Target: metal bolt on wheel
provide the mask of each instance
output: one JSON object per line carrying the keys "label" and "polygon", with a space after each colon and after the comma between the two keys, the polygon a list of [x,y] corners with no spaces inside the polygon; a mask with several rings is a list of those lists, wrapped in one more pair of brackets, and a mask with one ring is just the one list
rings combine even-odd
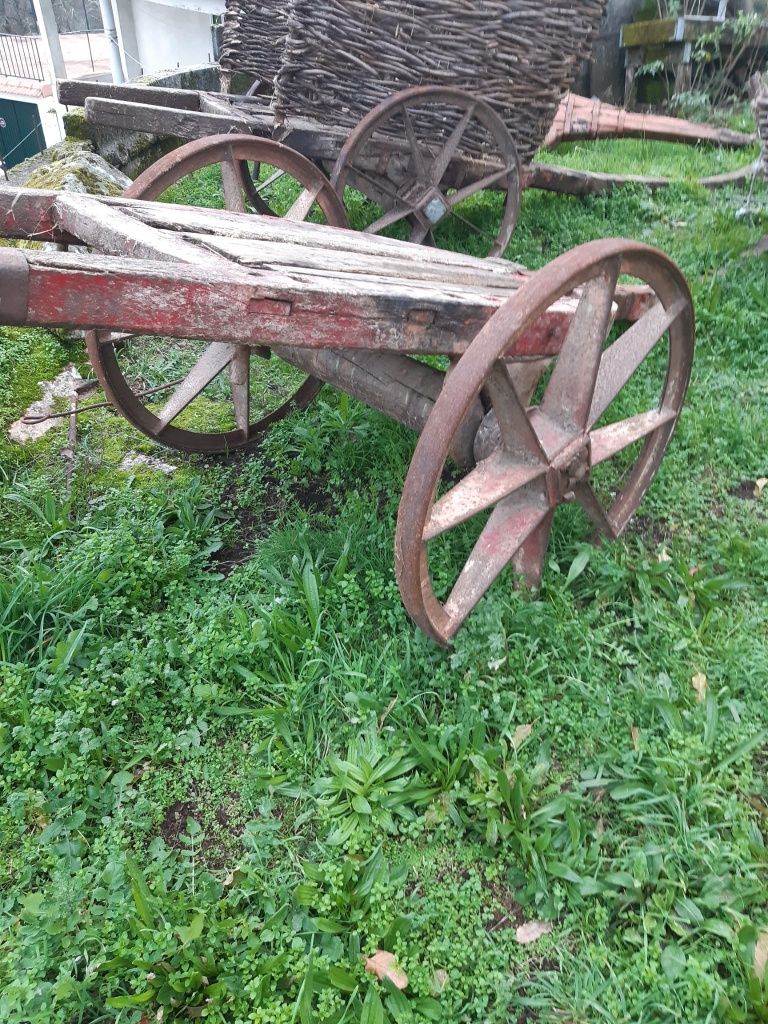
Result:
{"label": "metal bolt on wheel", "polygon": [[[217,342],[206,344],[184,339],[136,339],[103,331],[89,331],[85,337],[90,361],[110,401],[134,426],[160,443],[189,452],[220,453],[252,443],[267,427],[296,409],[305,408],[322,388],[322,381],[299,374],[280,360],[246,346]],[[221,169],[221,190],[225,209],[235,212],[254,212],[302,222],[312,216],[336,227],[348,226],[344,209],[328,180],[309,160],[280,143],[244,135],[228,135],[196,140],[167,154],[139,176],[125,192],[127,198],[155,200],[193,174],[218,165]],[[230,398],[233,428],[213,429],[194,423],[195,402],[211,387],[218,401]],[[154,389],[158,404],[151,409],[140,395]],[[272,198],[278,184],[282,208]],[[256,382],[260,391],[259,405],[255,398]],[[226,370],[230,381],[222,383]]]}
{"label": "metal bolt on wheel", "polygon": [[[663,254],[645,245],[620,239],[590,242],[564,254],[535,274],[486,324],[449,375],[416,446],[399,507],[395,546],[397,576],[403,600],[413,620],[436,641],[446,645],[508,564],[534,586],[540,582],[554,511],[564,501],[580,503],[600,533],[614,539],[623,531],[656,474],[682,406],[690,374],[694,340],[693,310],[690,294],[681,272]],[[577,288],[578,300],[565,340],[553,360],[515,359],[515,343],[551,306],[570,295]],[[430,545],[477,519],[480,528],[468,557],[446,597],[437,597],[430,572]],[[488,410],[475,439],[476,467],[438,496],[438,490],[454,436],[478,396]],[[619,274],[628,274],[650,285],[657,301],[618,337],[613,337],[614,297]]]}

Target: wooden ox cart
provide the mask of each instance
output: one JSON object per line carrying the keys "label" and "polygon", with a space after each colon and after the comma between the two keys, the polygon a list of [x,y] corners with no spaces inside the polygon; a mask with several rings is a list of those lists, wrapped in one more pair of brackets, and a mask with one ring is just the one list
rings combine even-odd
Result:
{"label": "wooden ox cart", "polygon": [[[436,641],[447,644],[502,570],[509,565],[534,585],[540,577],[554,511],[562,502],[578,502],[602,534],[615,538],[625,527],[657,471],[683,403],[693,355],[693,315],[689,291],[679,270],[662,253],[639,243],[617,239],[588,242],[534,273],[501,260],[483,260],[315,224],[129,199],[99,199],[78,194],[1,189],[0,222],[4,236],[56,244],[46,249],[0,248],[0,322],[85,329],[92,363],[114,407],[149,436],[173,448],[218,452],[246,443],[273,420],[309,400],[320,380],[329,382],[420,433],[403,489],[396,530],[395,559],[402,600],[416,623]],[[282,389],[260,374],[274,363],[285,370]],[[630,275],[638,284],[619,284],[620,275]],[[156,354],[142,362],[145,347]],[[217,419],[202,429],[206,414]]]}
{"label": "wooden ox cart", "polygon": [[[194,140],[230,132],[285,142],[327,171],[342,201],[360,207],[354,193],[362,193],[381,208],[368,216],[365,230],[375,234],[398,223],[411,241],[434,244],[449,238],[451,221],[472,228],[478,255],[502,255],[509,241],[517,218],[522,171],[546,137],[562,97],[572,85],[581,59],[587,56],[603,7],[603,0],[578,0],[569,4],[534,0],[337,0],[230,0],[225,20],[221,65],[227,80],[237,71],[256,77],[255,92],[245,96],[81,82],[58,83],[61,103],[84,105],[88,120],[97,125]],[[276,169],[294,174],[280,163],[280,150],[265,160],[263,147],[241,147],[242,157],[232,162],[222,141],[201,146],[209,164],[222,163],[228,207],[268,212]],[[478,214],[478,193],[487,189],[501,193]],[[176,164],[178,176],[189,168]]]}

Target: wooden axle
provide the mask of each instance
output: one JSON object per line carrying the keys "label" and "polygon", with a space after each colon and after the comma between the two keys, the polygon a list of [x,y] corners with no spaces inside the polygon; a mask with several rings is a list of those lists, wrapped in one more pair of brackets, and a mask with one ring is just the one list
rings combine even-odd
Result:
{"label": "wooden axle", "polygon": [[[281,358],[311,375],[342,390],[372,408],[419,433],[424,427],[443,386],[445,375],[440,371],[411,357],[390,352],[373,353],[332,350],[311,350],[283,345],[277,352]],[[484,415],[483,407],[478,400],[473,406],[453,440],[450,455],[459,466],[466,468],[474,464],[474,441]]]}

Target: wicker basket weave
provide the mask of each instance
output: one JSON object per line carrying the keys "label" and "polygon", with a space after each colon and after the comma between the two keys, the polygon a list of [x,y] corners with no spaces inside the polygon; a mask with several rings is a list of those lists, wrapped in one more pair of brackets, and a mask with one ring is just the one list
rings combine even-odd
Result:
{"label": "wicker basket weave", "polygon": [[[409,85],[457,85],[488,101],[500,113],[516,143],[522,160],[527,163],[544,140],[563,93],[572,85],[581,59],[587,56],[604,7],[604,0],[417,0],[283,0],[282,4],[249,0],[228,0],[228,7],[238,11],[225,21],[224,44],[228,66],[272,78],[277,67],[273,103],[277,120],[301,116],[320,124],[352,128],[373,106]],[[267,47],[257,33],[275,40],[269,55],[260,56]],[[272,10],[278,5],[283,10],[279,25]]]}
{"label": "wicker basket weave", "polygon": [[231,72],[243,72],[265,82],[273,83],[281,66],[288,28],[292,0],[227,0],[219,62],[223,70]]}

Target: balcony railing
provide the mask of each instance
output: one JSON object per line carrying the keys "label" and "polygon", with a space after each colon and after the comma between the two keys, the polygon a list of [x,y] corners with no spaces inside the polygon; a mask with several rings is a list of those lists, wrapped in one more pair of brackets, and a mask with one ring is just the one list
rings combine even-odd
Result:
{"label": "balcony railing", "polygon": [[0,34],[0,75],[20,79],[36,81],[45,81],[47,77],[40,51],[40,40],[38,36],[24,35]]}

